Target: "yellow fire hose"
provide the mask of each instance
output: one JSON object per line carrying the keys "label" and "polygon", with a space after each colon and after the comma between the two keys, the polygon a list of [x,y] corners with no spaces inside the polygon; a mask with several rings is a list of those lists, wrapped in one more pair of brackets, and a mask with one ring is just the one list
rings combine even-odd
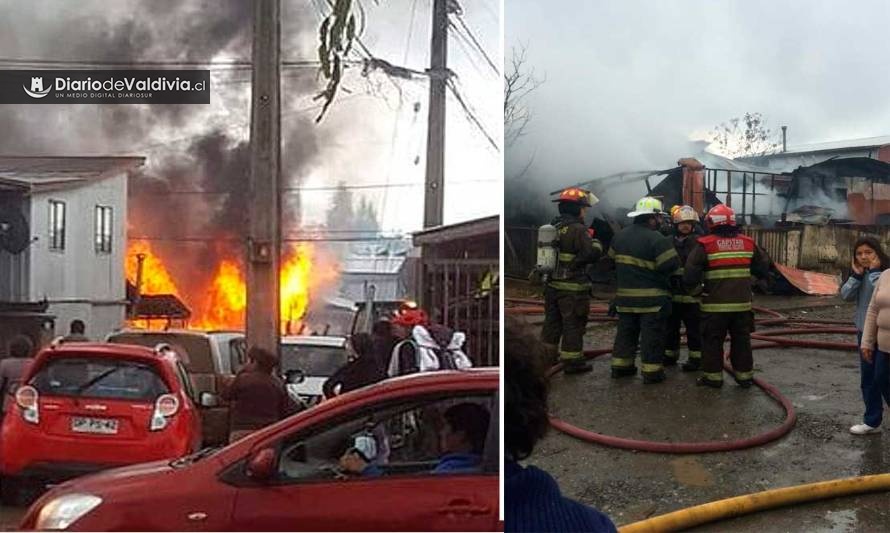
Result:
{"label": "yellow fire hose", "polygon": [[683,509],[626,525],[619,528],[619,533],[631,533],[677,531],[690,528],[710,522],[729,519],[765,510],[791,505],[811,502],[824,499],[890,490],[890,474],[875,475],[846,478],[769,490],[730,498]]}

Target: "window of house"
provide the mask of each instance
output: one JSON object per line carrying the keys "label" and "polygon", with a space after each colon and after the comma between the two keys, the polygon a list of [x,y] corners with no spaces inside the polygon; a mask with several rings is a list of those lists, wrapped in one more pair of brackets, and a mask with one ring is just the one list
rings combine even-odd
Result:
{"label": "window of house", "polygon": [[62,251],[65,249],[66,227],[66,205],[63,201],[49,200],[49,248],[52,250]]}
{"label": "window of house", "polygon": [[94,234],[95,250],[98,253],[111,253],[112,249],[112,207],[108,206],[96,206],[95,211],[95,236]]}

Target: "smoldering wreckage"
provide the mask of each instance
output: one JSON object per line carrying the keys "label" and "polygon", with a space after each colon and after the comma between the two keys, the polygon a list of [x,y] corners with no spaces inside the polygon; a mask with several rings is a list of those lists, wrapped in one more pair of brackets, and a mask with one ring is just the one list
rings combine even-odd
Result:
{"label": "smoldering wreckage", "polygon": [[[890,243],[890,163],[868,157],[829,157],[814,164],[796,166],[780,170],[768,165],[770,156],[732,160],[703,151],[693,157],[680,158],[675,167],[659,170],[627,171],[600,177],[571,185],[587,189],[600,200],[592,209],[591,229],[607,251],[613,235],[630,221],[626,216],[631,206],[617,205],[609,191],[617,185],[640,183],[645,187],[645,195],[660,199],[667,210],[673,205],[690,205],[701,215],[716,205],[724,204],[734,209],[739,224],[769,255],[773,263],[769,281],[758,285],[757,290],[772,294],[835,295],[839,289],[839,277],[849,271],[852,244],[862,235],[874,235],[883,243]],[[505,239],[508,275],[524,277],[535,265],[537,229],[512,225],[508,218]],[[614,284],[613,270],[602,264],[590,272],[594,284]],[[890,161],[890,151],[880,155]],[[805,156],[791,162],[808,161]]]}

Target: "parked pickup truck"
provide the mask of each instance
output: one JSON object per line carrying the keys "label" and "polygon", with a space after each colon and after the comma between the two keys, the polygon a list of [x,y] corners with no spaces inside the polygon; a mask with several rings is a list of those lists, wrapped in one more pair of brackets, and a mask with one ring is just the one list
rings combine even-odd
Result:
{"label": "parked pickup truck", "polygon": [[[198,405],[200,396],[206,392],[218,397],[246,362],[246,341],[243,332],[231,331],[169,330],[161,331],[134,329],[125,329],[111,334],[106,338],[107,342],[155,347],[159,344],[169,344],[181,354],[193,385],[195,397],[193,401]],[[206,446],[225,445],[228,440],[228,414],[229,409],[227,405],[216,405],[211,407],[200,405],[204,442]]]}

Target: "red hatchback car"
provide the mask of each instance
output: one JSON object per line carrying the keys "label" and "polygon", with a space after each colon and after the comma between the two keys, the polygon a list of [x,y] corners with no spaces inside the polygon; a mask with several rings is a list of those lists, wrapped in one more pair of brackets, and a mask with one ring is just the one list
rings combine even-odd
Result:
{"label": "red hatchback car", "polygon": [[[360,531],[498,530],[498,369],[475,369],[424,373],[392,379],[336,397],[254,433],[220,450],[207,449],[179,460],[161,461],[102,472],[58,485],[33,504],[20,525],[23,529],[63,529],[80,531],[153,530],[180,531],[337,530]],[[442,464],[449,462],[446,445],[456,432],[450,415],[455,409],[475,414],[477,441],[483,448],[469,468],[443,469]],[[337,466],[358,446],[374,465],[374,474],[348,474]]]}
{"label": "red hatchback car", "polygon": [[0,430],[0,467],[4,496],[9,497],[23,484],[56,481],[111,467],[185,456],[199,449],[201,441],[201,422],[190,397],[190,383],[180,358],[170,350],[113,344],[73,343],[48,348],[39,353],[15,393],[15,401]]}

